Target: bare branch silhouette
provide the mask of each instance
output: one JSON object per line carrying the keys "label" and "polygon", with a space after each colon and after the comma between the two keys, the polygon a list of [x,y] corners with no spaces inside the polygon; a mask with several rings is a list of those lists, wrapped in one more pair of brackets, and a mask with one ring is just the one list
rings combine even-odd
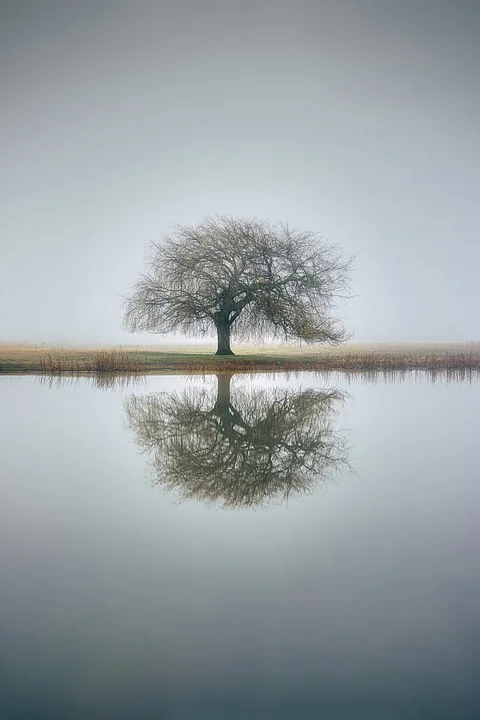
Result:
{"label": "bare branch silhouette", "polygon": [[273,224],[264,221],[219,217],[208,218],[195,227],[176,226],[172,234],[149,246],[146,272],[139,277],[125,300],[124,327],[130,331],[165,332],[179,331],[192,335],[206,335],[216,327],[218,344],[217,354],[233,354],[230,345],[231,332],[240,340],[261,340],[267,337],[295,338],[308,342],[341,343],[349,336],[332,313],[335,302],[346,294],[352,258],[342,255],[336,245],[322,240],[314,233],[296,231],[287,224]]}

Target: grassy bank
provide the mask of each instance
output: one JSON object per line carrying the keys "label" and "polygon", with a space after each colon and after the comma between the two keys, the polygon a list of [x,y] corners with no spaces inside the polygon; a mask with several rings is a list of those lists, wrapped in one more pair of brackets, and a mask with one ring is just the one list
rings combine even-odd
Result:
{"label": "grassy bank", "polygon": [[66,348],[19,345],[0,345],[0,372],[9,374],[26,373],[58,374],[109,373],[129,373],[133,374],[156,373],[275,372],[315,371],[319,372],[338,371],[355,373],[398,372],[414,370],[424,370],[430,373],[469,373],[480,374],[480,343],[458,344],[364,345],[350,344],[336,348],[297,348],[271,347],[255,348],[247,346],[237,347],[235,356],[218,357],[213,354],[214,349],[202,345],[193,348],[167,347],[162,348],[142,347],[108,348]]}

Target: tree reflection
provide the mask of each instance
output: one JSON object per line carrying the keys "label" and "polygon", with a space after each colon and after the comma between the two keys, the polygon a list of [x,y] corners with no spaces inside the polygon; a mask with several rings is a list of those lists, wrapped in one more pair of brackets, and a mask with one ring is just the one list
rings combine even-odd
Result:
{"label": "tree reflection", "polygon": [[345,395],[341,390],[296,390],[281,388],[256,388],[231,390],[231,375],[219,375],[216,395],[207,389],[189,387],[182,393],[164,393],[130,397],[124,402],[129,427],[133,431],[137,445],[150,455],[153,482],[180,493],[181,498],[216,502],[226,507],[242,507],[260,505],[273,500],[286,500],[295,494],[310,491],[320,482],[328,481],[335,470],[347,462],[344,436],[334,428],[332,420]]}

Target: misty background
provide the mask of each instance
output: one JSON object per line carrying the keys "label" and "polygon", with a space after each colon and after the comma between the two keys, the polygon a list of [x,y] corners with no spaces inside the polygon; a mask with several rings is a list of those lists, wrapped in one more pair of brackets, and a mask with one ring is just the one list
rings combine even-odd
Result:
{"label": "misty background", "polygon": [[167,2],[144,0],[3,0],[0,4],[1,151],[0,182],[0,342],[95,343],[163,342],[163,336],[131,335],[121,330],[121,297],[141,269],[145,245],[178,223],[189,224],[215,213],[288,221],[297,228],[317,231],[357,256],[352,283],[353,297],[340,312],[357,341],[478,340],[480,148],[480,4],[475,0],[174,0]]}

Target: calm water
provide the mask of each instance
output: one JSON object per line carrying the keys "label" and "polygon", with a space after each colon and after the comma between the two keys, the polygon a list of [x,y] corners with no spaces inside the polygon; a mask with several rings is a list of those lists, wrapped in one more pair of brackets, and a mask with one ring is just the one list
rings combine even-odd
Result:
{"label": "calm water", "polygon": [[85,718],[246,719],[407,720],[480,718],[480,654],[479,471],[480,385],[408,379],[400,383],[330,381],[304,375],[294,378],[151,378],[138,387],[98,389],[87,381],[50,388],[29,377],[0,378],[0,718]]}

